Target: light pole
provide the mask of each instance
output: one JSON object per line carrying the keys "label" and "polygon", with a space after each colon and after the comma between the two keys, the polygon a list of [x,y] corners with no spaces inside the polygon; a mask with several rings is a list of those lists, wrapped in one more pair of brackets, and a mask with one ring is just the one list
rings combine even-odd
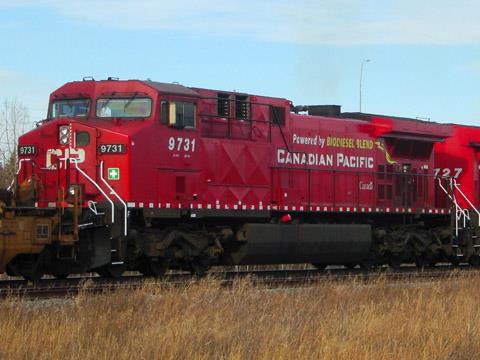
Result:
{"label": "light pole", "polygon": [[362,85],[363,77],[364,65],[372,60],[368,59],[364,59],[361,64],[360,74],[359,91],[359,111],[361,114],[362,110]]}

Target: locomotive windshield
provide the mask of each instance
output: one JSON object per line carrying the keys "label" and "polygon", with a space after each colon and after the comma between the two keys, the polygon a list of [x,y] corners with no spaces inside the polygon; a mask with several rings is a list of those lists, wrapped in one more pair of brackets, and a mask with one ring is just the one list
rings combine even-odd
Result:
{"label": "locomotive windshield", "polygon": [[89,111],[90,105],[90,99],[70,99],[66,100],[57,100],[53,102],[50,110],[50,114],[49,118],[72,117],[83,117],[87,116]]}
{"label": "locomotive windshield", "polygon": [[96,108],[96,116],[102,118],[118,117],[121,118],[145,118],[151,116],[152,104],[152,100],[148,98],[129,98],[121,99],[117,98],[113,99],[104,98],[97,101]]}

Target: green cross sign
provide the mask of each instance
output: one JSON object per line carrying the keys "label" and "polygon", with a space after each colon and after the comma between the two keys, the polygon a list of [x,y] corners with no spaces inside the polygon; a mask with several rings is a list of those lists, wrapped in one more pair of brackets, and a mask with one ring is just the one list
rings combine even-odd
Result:
{"label": "green cross sign", "polygon": [[119,180],[120,178],[120,172],[119,168],[108,168],[108,180]]}

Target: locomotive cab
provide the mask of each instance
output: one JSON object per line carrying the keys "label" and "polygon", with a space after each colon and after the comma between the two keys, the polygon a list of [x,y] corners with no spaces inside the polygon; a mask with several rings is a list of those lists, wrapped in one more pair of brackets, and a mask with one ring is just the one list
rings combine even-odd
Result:
{"label": "locomotive cab", "polygon": [[[52,221],[49,237],[51,242],[46,246],[35,246],[14,259],[0,259],[0,267],[6,267],[8,262],[10,273],[30,276],[40,258],[56,256],[58,261],[50,261],[49,267],[43,267],[42,271],[60,274],[67,272],[66,267],[80,272],[114,262],[121,257],[120,246],[115,244],[116,240],[127,235],[127,200],[129,196],[130,151],[135,142],[130,141],[135,132],[153,113],[153,102],[151,94],[138,92],[116,91],[107,93],[98,89],[89,81],[66,84],[51,95],[47,119],[39,123],[38,127],[20,137],[18,150],[19,168],[14,186],[16,190],[14,214],[28,207],[31,213],[40,212]],[[138,122],[133,126],[125,126],[125,122]],[[25,184],[32,184],[28,192]],[[110,89],[113,81],[108,81]],[[100,87],[107,86],[104,82]]]}
{"label": "locomotive cab", "polygon": [[[39,123],[37,128],[19,137],[19,168],[14,188],[16,193],[13,214],[17,215],[28,206],[33,217],[40,212],[52,222],[48,243],[25,250],[19,256],[0,259],[0,271],[7,266],[10,273],[33,278],[35,273],[40,274],[44,272],[61,275],[70,272],[82,272],[93,269],[107,276],[119,274],[124,270],[129,234],[129,213],[133,217],[137,216],[132,206],[132,199],[140,200],[136,204],[153,208],[151,180],[155,181],[154,192],[169,194],[174,186],[178,192],[172,200],[192,200],[197,194],[185,194],[186,187],[191,192],[193,182],[198,180],[187,176],[182,185],[165,167],[191,166],[198,160],[197,107],[198,95],[196,91],[174,84],[164,84],[146,81],[85,80],[66,84],[51,94],[47,118]],[[169,143],[162,151],[157,151],[152,145],[160,141],[159,135]],[[162,152],[177,152],[177,164],[171,164]],[[189,136],[179,136],[179,131]]]}

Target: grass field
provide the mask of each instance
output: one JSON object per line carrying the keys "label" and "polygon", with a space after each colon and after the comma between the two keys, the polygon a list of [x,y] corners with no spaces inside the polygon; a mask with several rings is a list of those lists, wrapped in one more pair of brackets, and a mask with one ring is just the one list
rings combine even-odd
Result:
{"label": "grass field", "polygon": [[340,283],[328,281],[304,288],[274,290],[252,285],[248,279],[238,281],[233,287],[225,288],[213,279],[192,283],[182,288],[166,288],[160,284],[146,286],[137,290],[125,290],[95,295],[84,292],[71,299],[33,301],[15,298],[0,301],[0,359],[63,359],[67,358],[82,359],[208,359],[212,358],[245,359],[320,359],[472,359],[480,357],[480,278],[446,279],[434,282],[390,284],[385,278],[365,283],[355,279]]}

